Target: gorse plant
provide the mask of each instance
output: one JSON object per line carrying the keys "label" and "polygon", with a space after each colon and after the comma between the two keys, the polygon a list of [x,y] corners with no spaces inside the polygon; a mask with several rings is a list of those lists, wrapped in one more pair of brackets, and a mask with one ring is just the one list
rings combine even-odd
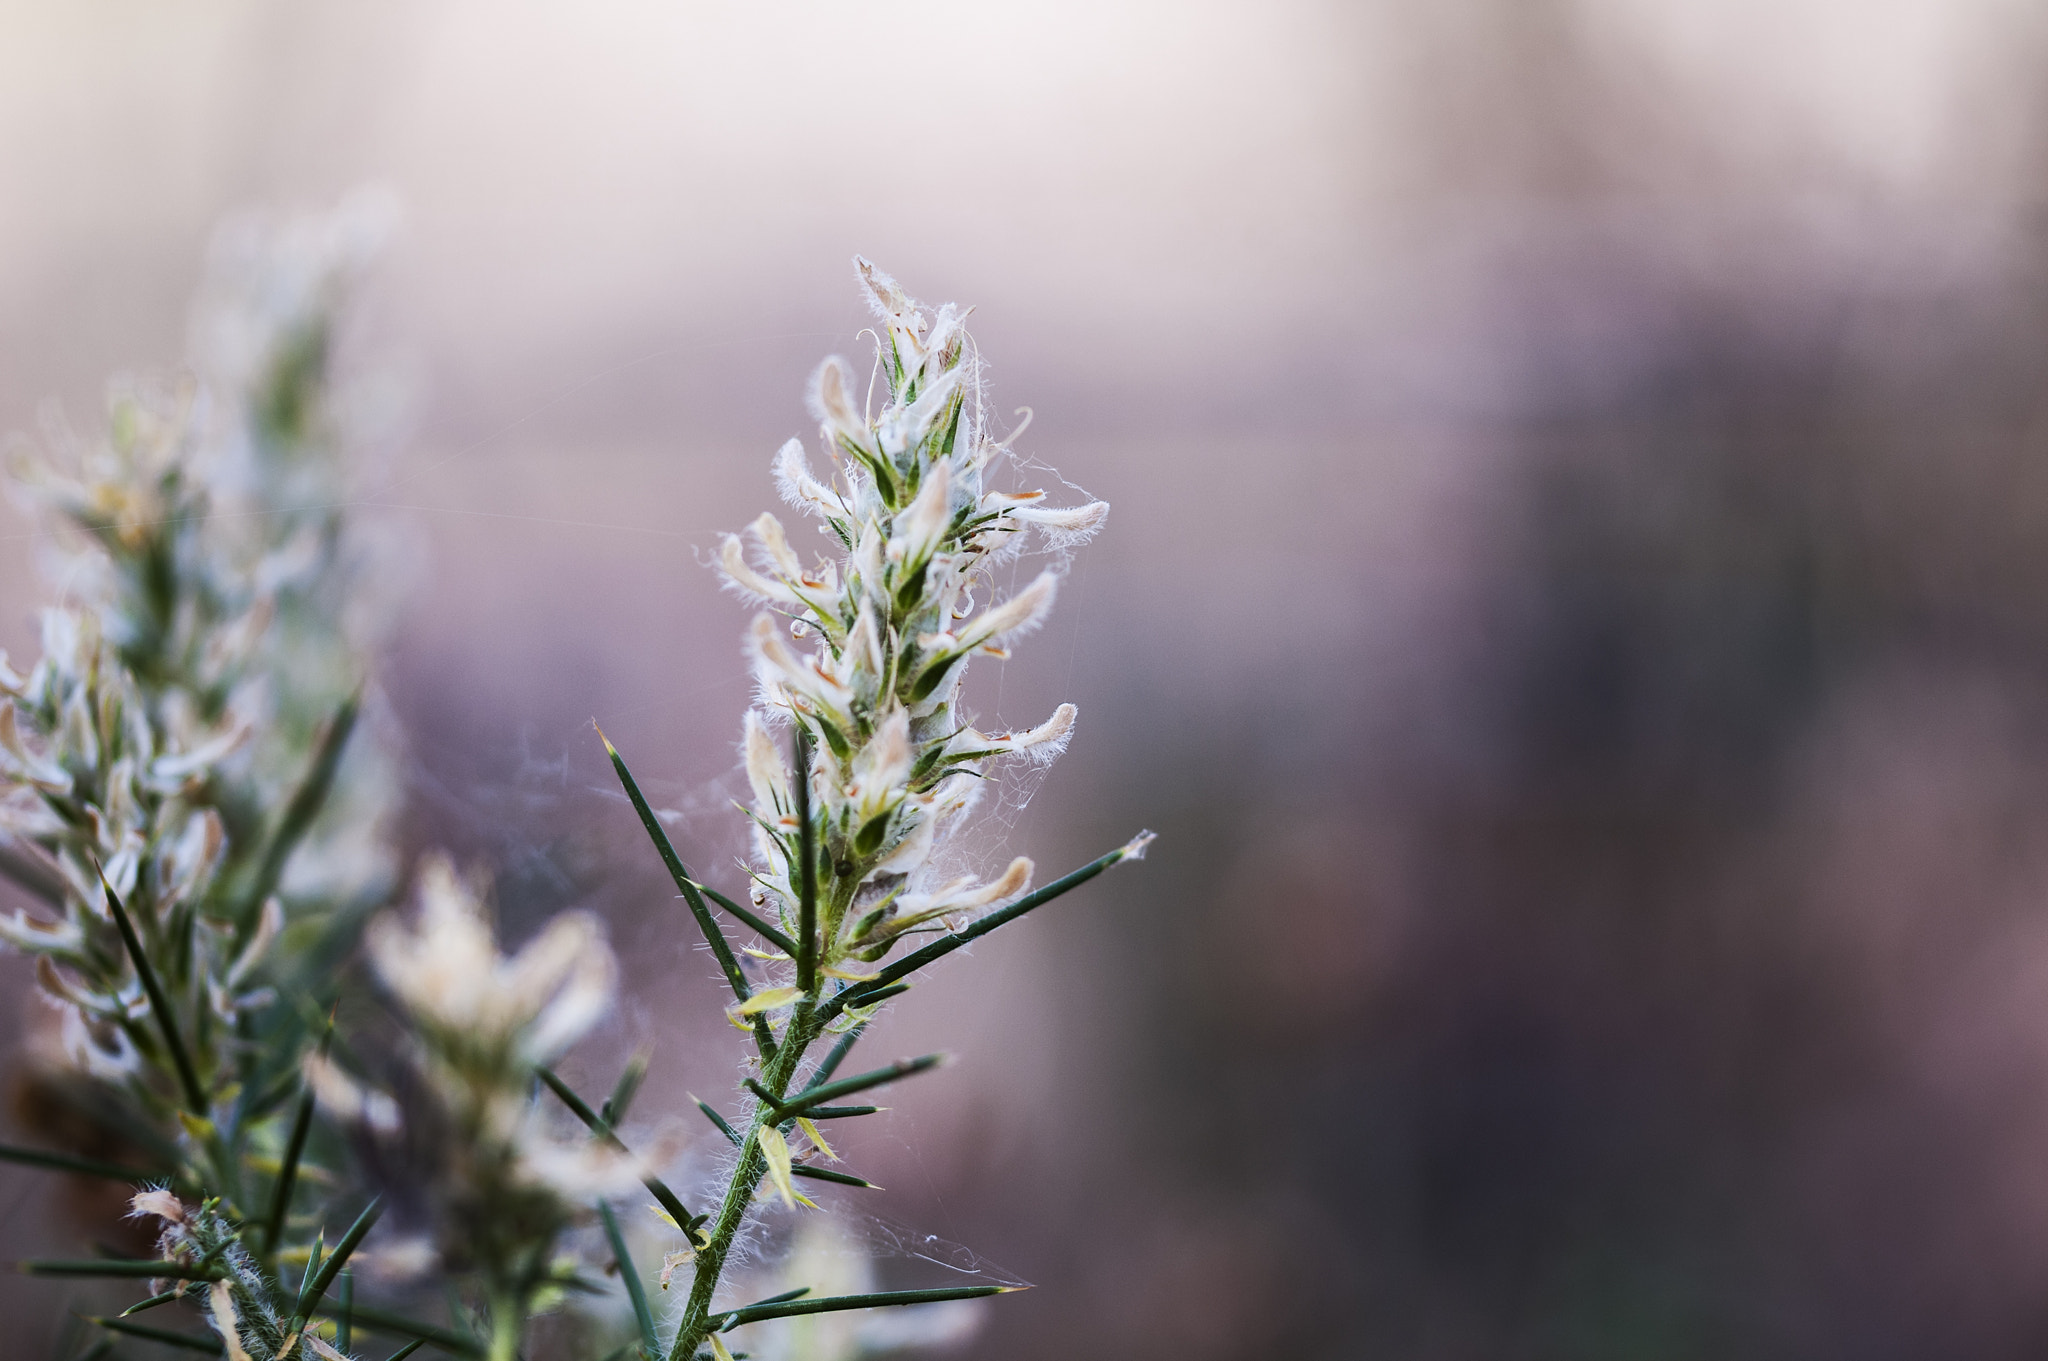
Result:
{"label": "gorse plant", "polygon": [[[0,937],[38,957],[38,982],[62,1013],[63,1047],[77,1068],[107,1082],[140,1117],[120,1126],[243,1210],[263,1191],[246,1173],[245,1150],[292,1083],[311,1017],[278,1001],[277,986],[347,952],[350,925],[387,892],[392,856],[381,838],[393,782],[373,742],[359,743],[344,776],[342,755],[356,725],[368,662],[359,543],[339,514],[345,434],[330,401],[325,364],[338,298],[362,261],[375,227],[361,211],[281,230],[216,278],[202,316],[220,333],[234,314],[240,347],[233,372],[181,388],[135,385],[117,393],[103,441],[54,428],[42,451],[17,456],[14,474],[33,507],[69,523],[77,543],[61,566],[75,601],[43,612],[43,656],[26,677],[0,665],[0,771],[13,785],[0,807],[5,865],[55,916],[0,916]],[[286,882],[317,841],[335,843],[321,871]],[[296,948],[275,949],[288,930]]]}
{"label": "gorse plant", "polygon": [[[510,957],[498,949],[482,884],[435,856],[419,868],[416,915],[365,921],[389,888],[390,749],[352,738],[370,663],[365,554],[349,520],[338,404],[328,376],[336,300],[356,258],[346,230],[304,228],[273,240],[205,315],[218,360],[197,385],[118,400],[103,443],[68,438],[18,471],[37,508],[69,522],[83,539],[70,569],[80,601],[45,612],[42,657],[26,676],[0,666],[0,864],[42,904],[0,922],[61,1014],[61,1059],[145,1168],[17,1147],[0,1156],[142,1184],[133,1209],[161,1226],[154,1258],[30,1263],[41,1274],[147,1281],[149,1294],[87,1344],[93,1355],[134,1337],[249,1361],[346,1356],[359,1329],[486,1361],[523,1356],[534,1317],[604,1288],[578,1257],[578,1226],[596,1223],[632,1310],[634,1333],[612,1356],[730,1359],[726,1335],[749,1323],[975,1298],[1009,1286],[877,1291],[862,1271],[744,1303],[723,1298],[737,1250],[769,1202],[817,1209],[808,1191],[871,1186],[836,1164],[828,1124],[877,1114],[869,1094],[940,1064],[936,1053],[841,1075],[877,1012],[938,960],[1146,850],[1147,832],[1042,888],[1021,856],[987,879],[966,872],[962,835],[1004,762],[1049,763],[1073,735],[1072,704],[1025,731],[982,732],[961,695],[970,658],[1004,650],[1044,622],[1059,588],[1057,565],[1003,596],[997,572],[1031,551],[1062,561],[1104,523],[1105,503],[1063,508],[991,485],[1009,450],[985,428],[979,360],[958,308],[923,309],[865,260],[858,277],[880,321],[876,362],[888,389],[878,413],[857,407],[847,364],[827,359],[809,393],[831,466],[821,479],[796,440],[774,460],[783,497],[814,520],[835,551],[807,562],[769,513],[722,545],[724,581],[762,606],[745,635],[758,694],[742,725],[753,855],[731,897],[689,872],[617,750],[604,742],[619,779],[733,995],[727,1015],[751,1040],[737,1112],[697,1103],[730,1149],[707,1196],[684,1198],[662,1178],[672,1139],[629,1150],[620,1133],[646,1068],[639,1058],[595,1107],[551,1068],[613,1005],[618,969],[595,917],[565,911]],[[632,1256],[613,1201],[645,1191],[676,1236],[655,1297]],[[447,1286],[446,1322],[354,1298],[354,1266],[382,1281]],[[395,1039],[344,1033],[357,990],[384,998]],[[206,1335],[131,1316],[181,1303],[206,1321]],[[574,1139],[550,1129],[558,1102],[585,1128]]]}
{"label": "gorse plant", "polygon": [[584,913],[562,912],[513,958],[499,955],[481,896],[437,856],[422,869],[417,928],[387,917],[374,922],[365,945],[374,972],[401,1009],[411,1044],[398,1076],[403,1099],[362,1087],[317,1054],[308,1067],[320,1104],[355,1133],[373,1179],[392,1202],[405,1236],[380,1252],[386,1276],[438,1274],[477,1283],[490,1361],[508,1361],[517,1353],[527,1319],[582,1286],[573,1258],[556,1258],[557,1239],[597,1196],[633,1190],[641,1181],[641,1163],[615,1145],[551,1138],[532,1099],[536,1068],[555,1060],[611,1008],[617,969],[598,922]]}
{"label": "gorse plant", "polygon": [[[928,313],[864,259],[858,275],[883,329],[879,357],[889,395],[878,415],[856,409],[849,368],[835,356],[819,368],[809,395],[834,472],[821,482],[794,439],[778,453],[774,469],[785,500],[823,523],[840,554],[806,564],[771,513],[752,524],[753,557],[738,537],[725,540],[721,568],[734,590],[768,605],[746,633],[759,693],[743,729],[756,853],[746,907],[691,877],[617,751],[606,744],[624,788],[719,962],[735,998],[730,1014],[752,1031],[751,1105],[738,1120],[704,1108],[737,1152],[716,1207],[685,1221],[693,1257],[690,1288],[668,1357],[726,1356],[720,1334],[748,1322],[826,1311],[997,1294],[997,1286],[776,1299],[733,1308],[715,1304],[722,1277],[765,1178],[784,1202],[803,1200],[797,1178],[860,1182],[818,1164],[835,1160],[820,1124],[876,1112],[855,1098],[940,1063],[932,1054],[841,1078],[836,1074],[878,1008],[907,989],[920,969],[1145,850],[1148,833],[1032,893],[1033,863],[1020,857],[991,882],[949,874],[943,849],[981,799],[990,763],[1008,757],[1048,761],[1066,745],[1076,718],[1070,704],[1030,731],[987,735],[968,722],[959,695],[968,661],[1038,627],[1052,606],[1059,577],[1049,569],[998,603],[990,569],[1020,552],[1031,530],[1063,549],[1085,539],[1104,522],[1107,504],[1047,509],[1042,492],[1007,493],[983,485],[1006,446],[984,430],[978,357],[952,304]],[[712,910],[715,903],[760,938],[770,977],[751,981]],[[791,759],[783,759],[779,732],[790,734]]]}
{"label": "gorse plant", "polygon": [[[44,441],[13,456],[13,484],[29,511],[56,533],[50,565],[68,600],[42,612],[42,656],[25,676],[0,662],[0,867],[37,906],[0,917],[0,938],[35,957],[39,992],[58,1012],[57,1050],[38,1079],[138,1167],[34,1149],[0,1148],[0,1156],[70,1171],[154,1182],[159,1209],[185,1194],[205,1204],[177,1222],[237,1234],[236,1270],[266,1272],[309,1249],[340,1172],[321,1163],[301,1072],[366,915],[387,897],[395,861],[385,830],[395,807],[396,765],[387,726],[359,722],[380,617],[375,547],[344,513],[349,456],[361,433],[330,375],[341,305],[383,229],[380,205],[362,200],[331,216],[227,231],[197,314],[192,377],[118,386],[102,436],[82,436],[53,420]],[[68,1276],[137,1274],[78,1263],[36,1263],[31,1269]]]}

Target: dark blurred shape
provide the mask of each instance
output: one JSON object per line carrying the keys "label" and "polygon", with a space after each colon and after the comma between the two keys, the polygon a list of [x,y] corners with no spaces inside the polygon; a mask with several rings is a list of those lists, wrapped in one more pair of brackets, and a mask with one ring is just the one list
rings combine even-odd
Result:
{"label": "dark blurred shape", "polygon": [[[1151,1047],[1125,1078],[1133,1133],[1074,1206],[1077,1225],[1129,1176],[1173,1209],[1132,1214],[1121,1267],[1137,1305],[1115,1330],[1117,1355],[1246,1357],[2029,1356],[2048,1338],[2048,536],[2040,397],[2048,372],[2048,294],[2027,254],[1969,288],[1919,297],[1822,282],[1795,301],[1736,276],[1706,287],[1661,264],[1655,241],[1607,241],[1599,252],[1518,261],[1523,277],[1554,281],[1517,318],[1543,403],[1513,425],[1512,487],[1469,639],[1431,684],[1409,693],[1398,745],[1276,764],[1292,730],[1334,730],[1344,690],[1274,684],[1263,702],[1165,714],[1118,744],[1136,778],[1107,801],[1156,815],[1164,838],[1149,875],[1120,885],[1118,972],[1144,980]],[[1590,342],[1548,305],[1568,296],[1575,308],[1657,319]]]}

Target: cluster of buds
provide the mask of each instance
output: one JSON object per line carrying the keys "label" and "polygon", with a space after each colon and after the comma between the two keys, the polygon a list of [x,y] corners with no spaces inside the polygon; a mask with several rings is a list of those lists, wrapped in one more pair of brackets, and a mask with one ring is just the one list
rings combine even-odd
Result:
{"label": "cluster of buds", "polygon": [[[862,259],[858,272],[884,332],[878,363],[887,375],[888,399],[877,415],[856,408],[849,367],[837,357],[824,361],[809,394],[833,470],[828,482],[815,477],[801,441],[789,441],[774,467],[786,501],[814,518],[842,553],[806,564],[771,513],[749,526],[752,549],[736,535],[724,541],[721,566],[731,586],[771,607],[753,620],[747,639],[758,683],[757,706],[747,714],[744,745],[756,833],[755,900],[796,936],[806,875],[818,885],[815,962],[829,976],[852,960],[877,961],[901,938],[1019,895],[1029,886],[1033,866],[1021,857],[989,883],[968,875],[938,883],[934,852],[980,798],[989,761],[1012,754],[1049,762],[1065,747],[1076,717],[1069,703],[1026,732],[984,733],[967,721],[958,699],[962,674],[975,653],[1004,656],[1007,643],[1039,626],[1054,603],[1059,577],[1051,568],[997,603],[993,568],[1017,555],[1029,530],[1062,549],[1088,538],[1107,518],[1106,502],[1051,509],[1041,493],[986,490],[985,475],[1008,448],[984,429],[978,358],[964,328],[966,313],[950,304],[929,313],[910,300],[893,280]],[[796,787],[773,731],[791,722],[802,736],[803,788]],[[800,864],[800,818],[812,819],[817,863]]]}
{"label": "cluster of buds", "polygon": [[[224,848],[223,822],[209,794],[220,764],[247,740],[250,724],[232,711],[209,726],[189,705],[165,703],[156,710],[89,613],[52,609],[43,616],[43,656],[26,679],[0,665],[0,775],[13,785],[0,804],[0,830],[38,853],[39,882],[59,915],[52,919],[19,911],[0,918],[0,939],[36,957],[41,991],[62,1005],[64,1052],[79,1068],[100,1078],[131,1083],[145,1101],[177,1103],[183,1094],[146,1080],[153,1067],[168,1084],[182,1077],[149,1015],[153,1001],[140,971],[153,968],[169,995],[199,993],[197,1051],[203,1060],[208,1029],[231,1028],[241,1007],[265,999],[244,985],[278,933],[282,917],[274,898],[260,906],[246,933],[208,898]],[[209,1085],[221,1075],[204,1064],[196,1075]]]}
{"label": "cluster of buds", "polygon": [[[295,1313],[294,1303],[243,1247],[238,1227],[223,1214],[216,1199],[190,1205],[166,1188],[139,1192],[131,1201],[131,1217],[156,1219],[162,1225],[157,1245],[162,1277],[153,1282],[159,1301],[196,1295],[228,1361],[287,1361],[298,1356],[313,1361],[349,1361],[349,1355],[323,1337],[320,1326]],[[308,1270],[309,1280],[317,1271],[317,1264]],[[140,1325],[134,1331],[150,1336]]]}
{"label": "cluster of buds", "polygon": [[39,957],[38,981],[62,1014],[63,1054],[91,1075],[122,1080],[152,1109],[174,1104],[204,1128],[218,1093],[257,1074],[244,1018],[261,994],[248,986],[282,929],[328,920],[385,892],[391,868],[384,827],[395,790],[394,765],[374,732],[351,744],[366,666],[366,632],[346,601],[360,586],[362,546],[339,518],[344,437],[326,363],[336,310],[374,235],[371,211],[352,207],[333,217],[239,230],[202,296],[196,379],[117,387],[104,434],[83,437],[53,421],[43,445],[12,458],[13,487],[27,509],[53,528],[51,568],[76,603],[44,612],[41,658],[25,677],[0,661],[0,867],[44,906],[0,920],[0,940]]}

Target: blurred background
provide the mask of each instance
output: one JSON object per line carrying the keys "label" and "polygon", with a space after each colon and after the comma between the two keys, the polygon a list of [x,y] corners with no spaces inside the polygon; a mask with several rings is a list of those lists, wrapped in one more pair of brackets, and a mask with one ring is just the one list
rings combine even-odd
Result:
{"label": "blurred background", "polygon": [[[508,935],[573,902],[603,910],[630,971],[629,1002],[569,1067],[589,1087],[650,1045],[649,1124],[740,1077],[716,979],[602,764],[596,717],[709,866],[736,855],[742,606],[719,593],[707,552],[774,499],[767,457],[810,424],[800,392],[824,353],[866,354],[849,256],[869,254],[924,300],[973,302],[997,412],[1035,408],[1021,454],[1115,506],[1104,536],[1077,557],[1053,625],[968,681],[983,716],[1010,725],[1077,702],[1079,736],[1030,801],[986,825],[986,857],[1032,853],[1046,876],[1154,827],[1154,855],[996,938],[897,1005],[877,1047],[950,1047],[962,1060],[847,1139],[890,1222],[973,1249],[1040,1289],[997,1302],[963,1352],[979,1358],[2022,1357],[2048,1344],[2048,8],[2018,0],[1367,0],[766,3],[0,0],[0,429],[32,430],[49,401],[89,426],[109,372],[175,364],[213,225],[238,208],[323,208],[366,181],[396,191],[407,217],[358,318],[360,360],[398,377],[407,416],[364,472],[365,506],[415,545],[410,597],[384,686],[412,745],[407,839],[493,867]],[[32,658],[38,579],[28,524],[0,511],[0,645]],[[45,1182],[0,1171],[9,1258],[67,1235]],[[25,1282],[5,1288],[13,1337],[47,1327],[55,1296]],[[22,961],[0,961],[8,1036],[33,1020]]]}

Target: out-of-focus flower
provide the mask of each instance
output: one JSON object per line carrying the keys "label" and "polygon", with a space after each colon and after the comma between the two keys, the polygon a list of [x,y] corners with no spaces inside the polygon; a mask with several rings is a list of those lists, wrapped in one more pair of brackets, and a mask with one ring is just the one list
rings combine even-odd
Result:
{"label": "out-of-focus flower", "polygon": [[603,1017],[613,1003],[617,965],[595,917],[574,912],[559,915],[509,958],[500,951],[482,893],[437,855],[424,862],[412,921],[387,913],[365,935],[369,964],[408,1024],[393,1097],[316,1055],[306,1064],[310,1085],[326,1111],[355,1130],[367,1163],[397,1212],[400,1247],[375,1259],[385,1271],[445,1268],[476,1273],[493,1302],[494,1317],[524,1319],[523,1302],[549,1286],[556,1238],[598,1197],[634,1190],[648,1173],[644,1162],[610,1142],[552,1135],[533,1096],[535,1067],[555,1059]]}
{"label": "out-of-focus flower", "polygon": [[500,955],[479,896],[461,882],[449,860],[430,857],[421,869],[417,927],[387,914],[371,926],[365,945],[376,974],[422,1029],[441,1037],[450,1050],[506,1048],[525,1065],[551,1062],[610,1009],[616,983],[616,965],[597,919],[584,912],[560,913],[513,958]]}
{"label": "out-of-focus flower", "polygon": [[[193,1149],[207,1138],[216,1098],[259,1075],[264,1036],[302,1046],[306,1027],[270,1002],[299,953],[277,951],[291,926],[303,944],[325,923],[352,920],[388,890],[393,862],[387,827],[397,787],[387,731],[362,693],[385,608],[370,606],[379,550],[344,509],[359,401],[337,384],[331,355],[347,295],[385,211],[353,203],[334,215],[270,222],[249,218],[225,232],[201,295],[190,376],[115,383],[102,430],[83,433],[52,417],[41,441],[11,457],[9,490],[50,533],[46,553],[72,604],[43,612],[42,655],[25,676],[0,658],[0,868],[44,903],[0,918],[0,942],[59,966],[37,970],[44,995],[66,1014],[56,1054],[125,1090],[168,1137]],[[138,969],[109,906],[108,888],[120,899],[173,1016],[150,1019]]]}

